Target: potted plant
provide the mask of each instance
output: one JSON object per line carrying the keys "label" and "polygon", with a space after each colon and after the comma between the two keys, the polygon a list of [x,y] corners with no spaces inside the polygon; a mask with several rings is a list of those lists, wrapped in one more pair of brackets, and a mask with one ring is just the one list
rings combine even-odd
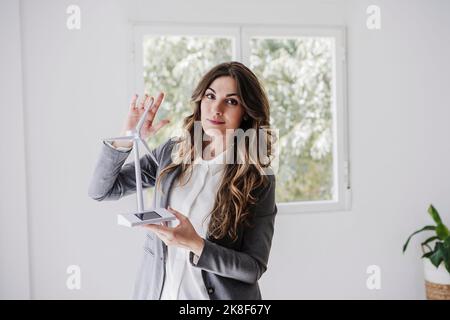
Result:
{"label": "potted plant", "polygon": [[[428,211],[436,225],[428,225],[410,235],[403,247],[403,254],[406,250],[409,242],[412,236],[423,231],[434,231],[434,235],[430,237],[420,244],[423,252],[422,258],[424,263],[424,270],[426,289],[426,293],[427,299],[450,300],[450,233],[448,228],[443,223],[437,210],[430,204]],[[434,243],[434,249],[432,247]]]}

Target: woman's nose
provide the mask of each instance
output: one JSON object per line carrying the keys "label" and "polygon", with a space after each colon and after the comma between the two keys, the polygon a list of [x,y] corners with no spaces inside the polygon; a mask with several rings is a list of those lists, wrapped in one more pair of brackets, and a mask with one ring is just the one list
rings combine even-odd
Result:
{"label": "woman's nose", "polygon": [[222,114],[223,110],[222,103],[220,100],[216,100],[216,102],[215,100],[211,107],[211,112],[215,114]]}

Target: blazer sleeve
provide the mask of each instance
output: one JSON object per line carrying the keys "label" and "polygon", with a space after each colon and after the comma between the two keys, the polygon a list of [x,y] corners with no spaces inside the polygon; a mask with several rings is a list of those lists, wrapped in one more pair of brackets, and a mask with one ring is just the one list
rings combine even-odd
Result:
{"label": "blazer sleeve", "polygon": [[[103,141],[101,151],[96,163],[94,171],[89,184],[88,193],[89,197],[97,201],[108,200],[117,200],[125,196],[136,192],[135,166],[134,161],[124,165],[132,149],[125,151],[121,151],[115,148]],[[146,154],[140,158],[141,176],[143,188],[153,187],[155,184],[158,166],[148,154]],[[151,151],[160,164],[160,158],[163,149],[170,140],[156,148]]]}
{"label": "blazer sleeve", "polygon": [[205,239],[205,245],[198,261],[194,262],[194,255],[191,251],[189,256],[191,265],[221,276],[231,278],[248,283],[256,283],[265,271],[267,267],[274,229],[275,216],[277,212],[277,208],[275,202],[275,178],[273,174],[269,176],[269,184],[261,191],[258,202],[251,207],[252,217],[250,221],[252,227],[246,227],[243,233],[242,246],[241,250],[239,251],[224,247],[209,240]]}

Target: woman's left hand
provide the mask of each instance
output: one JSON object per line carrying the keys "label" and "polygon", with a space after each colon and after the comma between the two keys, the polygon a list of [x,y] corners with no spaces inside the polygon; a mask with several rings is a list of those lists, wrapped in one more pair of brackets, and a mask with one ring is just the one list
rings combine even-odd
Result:
{"label": "woman's left hand", "polygon": [[173,208],[169,207],[166,209],[173,213],[178,220],[179,220],[179,224],[174,228],[168,227],[163,225],[149,224],[143,226],[154,232],[166,245],[171,246],[177,246],[191,251],[198,256],[200,256],[204,246],[204,240],[197,233],[188,218]]}

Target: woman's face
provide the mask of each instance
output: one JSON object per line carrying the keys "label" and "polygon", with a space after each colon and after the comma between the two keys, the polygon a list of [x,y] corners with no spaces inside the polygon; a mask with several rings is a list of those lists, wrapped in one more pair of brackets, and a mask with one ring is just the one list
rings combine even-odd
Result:
{"label": "woman's face", "polygon": [[223,136],[227,133],[226,129],[236,129],[240,126],[244,113],[244,108],[241,104],[240,98],[237,94],[236,82],[232,77],[226,76],[215,79],[207,89],[201,101],[201,118],[202,128],[208,136],[214,137]]}

